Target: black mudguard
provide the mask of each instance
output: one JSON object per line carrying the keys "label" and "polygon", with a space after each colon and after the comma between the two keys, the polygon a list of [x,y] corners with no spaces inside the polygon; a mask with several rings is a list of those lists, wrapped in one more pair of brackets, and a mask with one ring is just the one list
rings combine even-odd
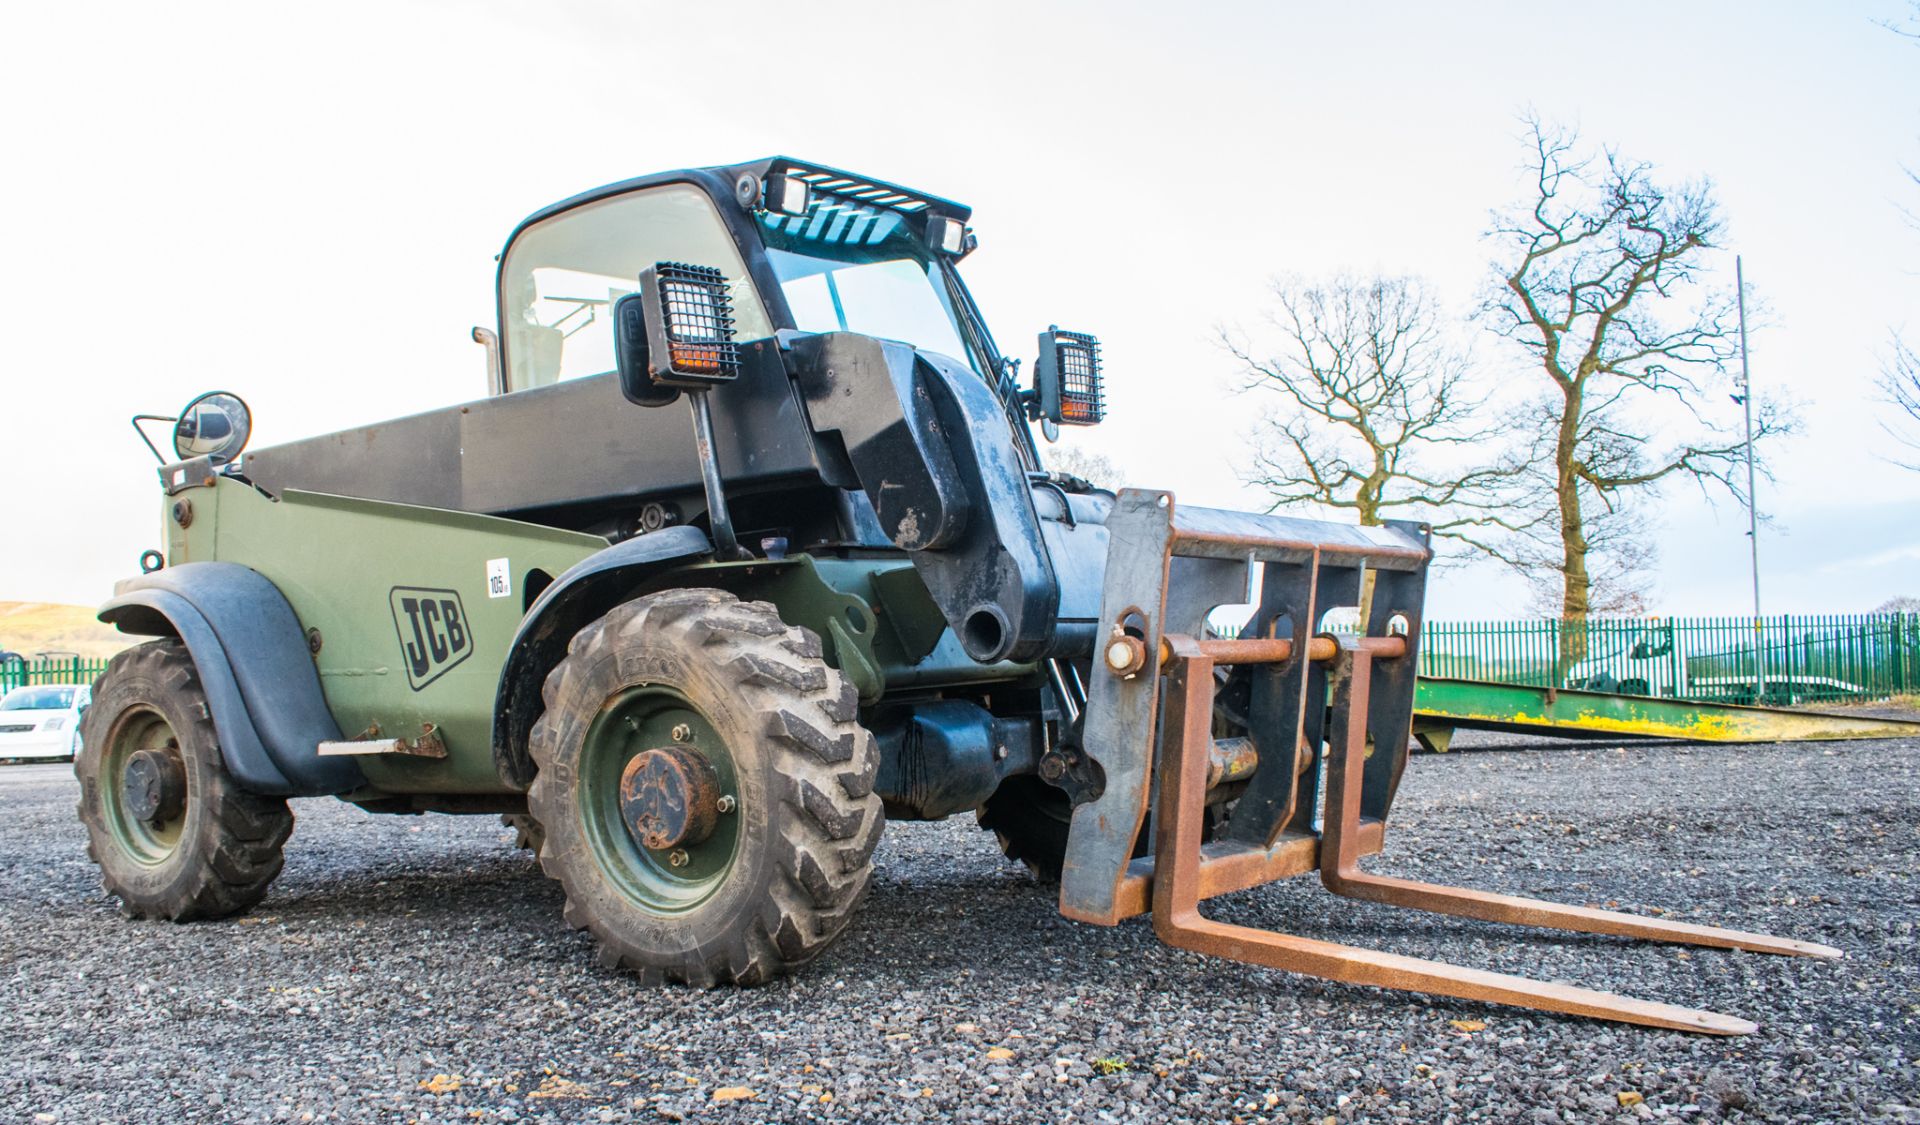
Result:
{"label": "black mudguard", "polygon": [[541,690],[548,673],[561,661],[574,634],[624,600],[640,583],[657,574],[712,555],[712,547],[705,533],[692,526],[675,526],[629,539],[598,552],[561,574],[542,591],[521,622],[497,687],[492,748],[497,773],[506,784],[521,790],[531,784],[535,770],[527,751],[528,736],[543,709]]}
{"label": "black mudguard", "polygon": [[343,737],[327,705],[304,632],[291,606],[271,581],[250,568],[232,562],[194,562],[125,580],[97,616],[128,634],[179,638],[188,648],[207,698],[227,769],[246,790],[269,796],[316,796],[341,794],[365,784],[360,768],[351,758],[318,756],[318,743]]}

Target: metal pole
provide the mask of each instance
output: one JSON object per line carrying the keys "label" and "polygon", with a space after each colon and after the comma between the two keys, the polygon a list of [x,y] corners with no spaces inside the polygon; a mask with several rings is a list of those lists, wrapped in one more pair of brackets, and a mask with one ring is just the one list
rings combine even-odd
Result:
{"label": "metal pole", "polygon": [[1748,487],[1749,531],[1752,578],[1757,702],[1764,703],[1766,694],[1766,676],[1762,626],[1758,548],[1756,478],[1753,449],[1752,390],[1748,363],[1743,266],[1741,257],[1736,255],[1736,277],[1741,361],[1742,401],[1745,419],[1746,452],[1746,471]]}
{"label": "metal pole", "polygon": [[714,434],[706,390],[689,390],[686,396],[690,404],[694,424],[697,449],[708,508],[709,521],[717,558],[731,560],[738,556],[737,545],[725,498],[717,462]]}

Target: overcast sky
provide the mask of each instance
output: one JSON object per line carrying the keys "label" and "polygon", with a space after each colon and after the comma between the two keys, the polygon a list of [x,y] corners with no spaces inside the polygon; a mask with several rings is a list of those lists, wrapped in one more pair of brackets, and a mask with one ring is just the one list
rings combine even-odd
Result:
{"label": "overcast sky", "polygon": [[[1423,274],[1465,315],[1489,272],[1488,214],[1525,191],[1520,114],[1528,106],[1680,178],[1714,179],[1751,287],[1772,312],[1752,341],[1755,382],[1805,401],[1806,435],[1776,451],[1777,484],[1763,487],[1762,573],[1768,612],[1859,612],[1896,593],[1920,594],[1920,474],[1894,468],[1870,385],[1891,328],[1920,337],[1920,233],[1900,212],[1920,202],[1901,165],[1920,166],[1920,47],[1876,25],[1906,14],[1901,0],[1854,3],[1061,4],[445,3],[39,5],[11,9],[0,55],[10,252],[0,282],[6,344],[0,381],[7,473],[0,598],[97,603],[161,535],[153,461],[125,421],[133,412],[170,413],[203,389],[234,390],[253,404],[258,446],[480,396],[485,373],[469,327],[492,322],[492,257],[525,213],[590,186],[647,172],[787,153],[969,202],[982,245],[963,267],[1002,344],[1022,356],[1049,322],[1101,335],[1111,383],[1109,423],[1073,438],[1191,503],[1264,506],[1238,479],[1262,400],[1235,392],[1231,362],[1210,342],[1216,325],[1256,322],[1268,277],[1347,270]],[[1656,611],[1728,614],[1749,606],[1744,512],[1676,488],[1665,500]],[[1434,618],[1513,616],[1527,605],[1520,585],[1493,566],[1446,571],[1430,594]],[[1514,356],[1490,339],[1477,347],[1490,377],[1514,371]]]}

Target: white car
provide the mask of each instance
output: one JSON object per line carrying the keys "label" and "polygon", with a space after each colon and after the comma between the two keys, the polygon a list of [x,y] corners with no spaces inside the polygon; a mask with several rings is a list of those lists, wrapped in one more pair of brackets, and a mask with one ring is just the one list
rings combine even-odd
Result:
{"label": "white car", "polygon": [[81,749],[80,720],[90,703],[90,685],[32,685],[15,688],[0,699],[0,759],[41,758],[72,759]]}

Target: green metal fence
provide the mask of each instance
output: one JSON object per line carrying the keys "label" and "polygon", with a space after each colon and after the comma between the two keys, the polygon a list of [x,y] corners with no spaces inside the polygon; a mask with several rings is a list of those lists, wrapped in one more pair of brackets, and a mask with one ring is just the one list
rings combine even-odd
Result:
{"label": "green metal fence", "polygon": [[64,684],[91,684],[105,671],[108,661],[57,657],[53,658],[40,658],[24,661],[10,659],[0,662],[0,693],[25,685]]}
{"label": "green metal fence", "polygon": [[[1419,672],[1424,677],[1480,680],[1537,687],[1581,689],[1700,701],[1779,705],[1884,699],[1894,695],[1920,694],[1920,613],[1828,616],[1787,615],[1752,618],[1678,618],[1425,622]],[[105,669],[108,661],[62,657],[0,662],[0,693],[25,684],[92,683]]]}
{"label": "green metal fence", "polygon": [[1541,687],[1574,688],[1699,701],[1791,705],[1813,702],[1859,701],[1920,692],[1920,614],[1819,616],[1785,615],[1760,618],[1663,618],[1568,621],[1427,622],[1423,631],[1420,672],[1424,676],[1483,680]]}
{"label": "green metal fence", "polygon": [[[1761,618],[1676,618],[1427,622],[1423,626],[1419,673],[1422,677],[1486,681],[1541,688],[1576,689],[1704,702],[1792,706],[1809,703],[1870,701],[1920,693],[1920,614],[1784,615]],[[1237,628],[1216,630],[1232,636]]]}

